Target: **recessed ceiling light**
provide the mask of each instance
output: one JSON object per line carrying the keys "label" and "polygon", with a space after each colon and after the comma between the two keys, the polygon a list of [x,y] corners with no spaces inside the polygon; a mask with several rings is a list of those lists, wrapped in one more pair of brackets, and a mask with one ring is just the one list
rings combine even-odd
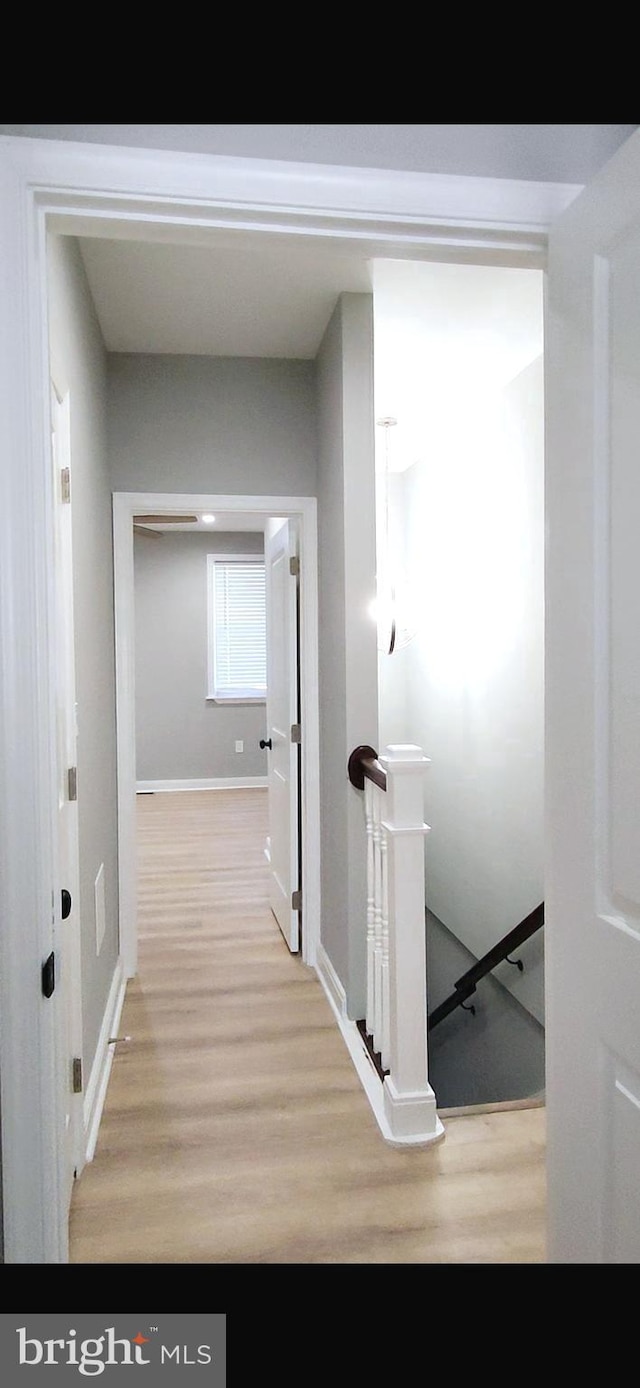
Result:
{"label": "recessed ceiling light", "polygon": [[203,514],[201,518],[203,523],[207,523],[207,524],[215,522],[215,516],[211,514]]}

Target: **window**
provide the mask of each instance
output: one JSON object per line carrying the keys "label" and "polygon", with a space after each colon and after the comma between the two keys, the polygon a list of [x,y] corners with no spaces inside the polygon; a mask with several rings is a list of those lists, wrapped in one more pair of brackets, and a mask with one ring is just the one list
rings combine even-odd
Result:
{"label": "window", "polygon": [[248,555],[209,555],[207,556],[208,574],[208,698],[218,701],[264,701],[266,697],[266,625],[265,602],[265,565],[263,557]]}

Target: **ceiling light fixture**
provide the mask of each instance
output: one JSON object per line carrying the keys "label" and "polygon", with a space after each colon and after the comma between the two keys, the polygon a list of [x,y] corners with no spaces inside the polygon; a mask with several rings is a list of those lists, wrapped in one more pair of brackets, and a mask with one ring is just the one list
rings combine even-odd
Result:
{"label": "ceiling light fixture", "polygon": [[203,514],[201,517],[202,522],[208,524],[215,522],[215,516],[211,514]]}

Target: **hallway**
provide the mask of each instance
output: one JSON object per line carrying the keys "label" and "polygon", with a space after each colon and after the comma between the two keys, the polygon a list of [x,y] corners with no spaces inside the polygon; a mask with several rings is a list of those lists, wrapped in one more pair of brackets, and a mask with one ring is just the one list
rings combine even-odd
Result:
{"label": "hallway", "polygon": [[118,1042],[94,1161],[84,1170],[72,1197],[70,1233],[72,1263],[544,1263],[544,1108],[445,1119],[445,1138],[430,1149],[398,1151],[384,1143],[316,974],[288,953],[268,905],[264,845],[268,815],[264,790],[233,790],[138,796],[140,973],[128,986],[119,1033],[131,1039]]}

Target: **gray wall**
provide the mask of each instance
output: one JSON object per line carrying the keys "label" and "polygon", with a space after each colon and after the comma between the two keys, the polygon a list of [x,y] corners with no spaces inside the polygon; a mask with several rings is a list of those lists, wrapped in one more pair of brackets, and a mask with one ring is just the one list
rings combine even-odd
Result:
{"label": "gray wall", "polygon": [[342,336],[342,309],[339,304],[329,322],[317,360],[319,420],[318,505],[319,585],[319,646],[321,845],[322,944],[348,993],[348,866],[344,847],[347,837],[347,804],[345,774],[346,722],[346,682],[345,609]]}
{"label": "gray wall", "polygon": [[[75,642],[78,719],[78,779],[84,1066],[88,1078],[118,953],[118,914],[114,639],[111,496],[106,443],[106,356],[77,246],[70,238],[49,238],[50,331],[52,372],[59,391],[70,395]],[[99,957],[96,952],[94,883],[101,864],[105,865],[106,931]]]}
{"label": "gray wall", "polygon": [[340,125],[305,124],[177,125],[107,125],[16,124],[0,126],[0,134],[104,143],[116,145],[187,151],[207,154],[444,173],[548,181],[586,182],[638,126],[617,124],[362,124]]}
{"label": "gray wall", "polygon": [[[138,781],[210,779],[267,775],[267,757],[258,744],[266,729],[266,705],[217,704],[207,699],[207,554],[212,553],[264,553],[262,533],[179,533],[157,539],[135,538],[136,693],[136,747]],[[235,753],[235,740],[243,740],[244,752]]]}
{"label": "gray wall", "polygon": [[112,484],[115,491],[195,491],[235,495],[315,496],[316,482],[316,412],[313,362],[237,358],[232,359],[112,353],[109,359],[109,443]]}
{"label": "gray wall", "polygon": [[109,360],[109,444],[113,490],[220,492],[233,495],[317,495],[319,503],[320,597],[320,700],[321,704],[323,943],[347,991],[350,1016],[363,1015],[365,987],[364,917],[365,889],[365,842],[362,799],[348,782],[346,768],[349,753],[358,742],[375,742],[377,731],[377,660],[375,628],[367,610],[375,591],[375,518],[373,420],[373,332],[371,295],[346,295],[339,301],[316,362],[113,354]]}
{"label": "gray wall", "polygon": [[321,785],[322,846],[322,943],[347,992],[348,1013],[353,1019],[364,1015],[366,988],[365,928],[366,866],[363,796],[351,787],[346,771],[349,754],[358,743],[375,743],[377,732],[377,665],[376,632],[368,610],[375,591],[375,505],[373,415],[373,324],[371,295],[343,294],[327,328],[317,361],[320,446],[318,480],[319,526]]}

